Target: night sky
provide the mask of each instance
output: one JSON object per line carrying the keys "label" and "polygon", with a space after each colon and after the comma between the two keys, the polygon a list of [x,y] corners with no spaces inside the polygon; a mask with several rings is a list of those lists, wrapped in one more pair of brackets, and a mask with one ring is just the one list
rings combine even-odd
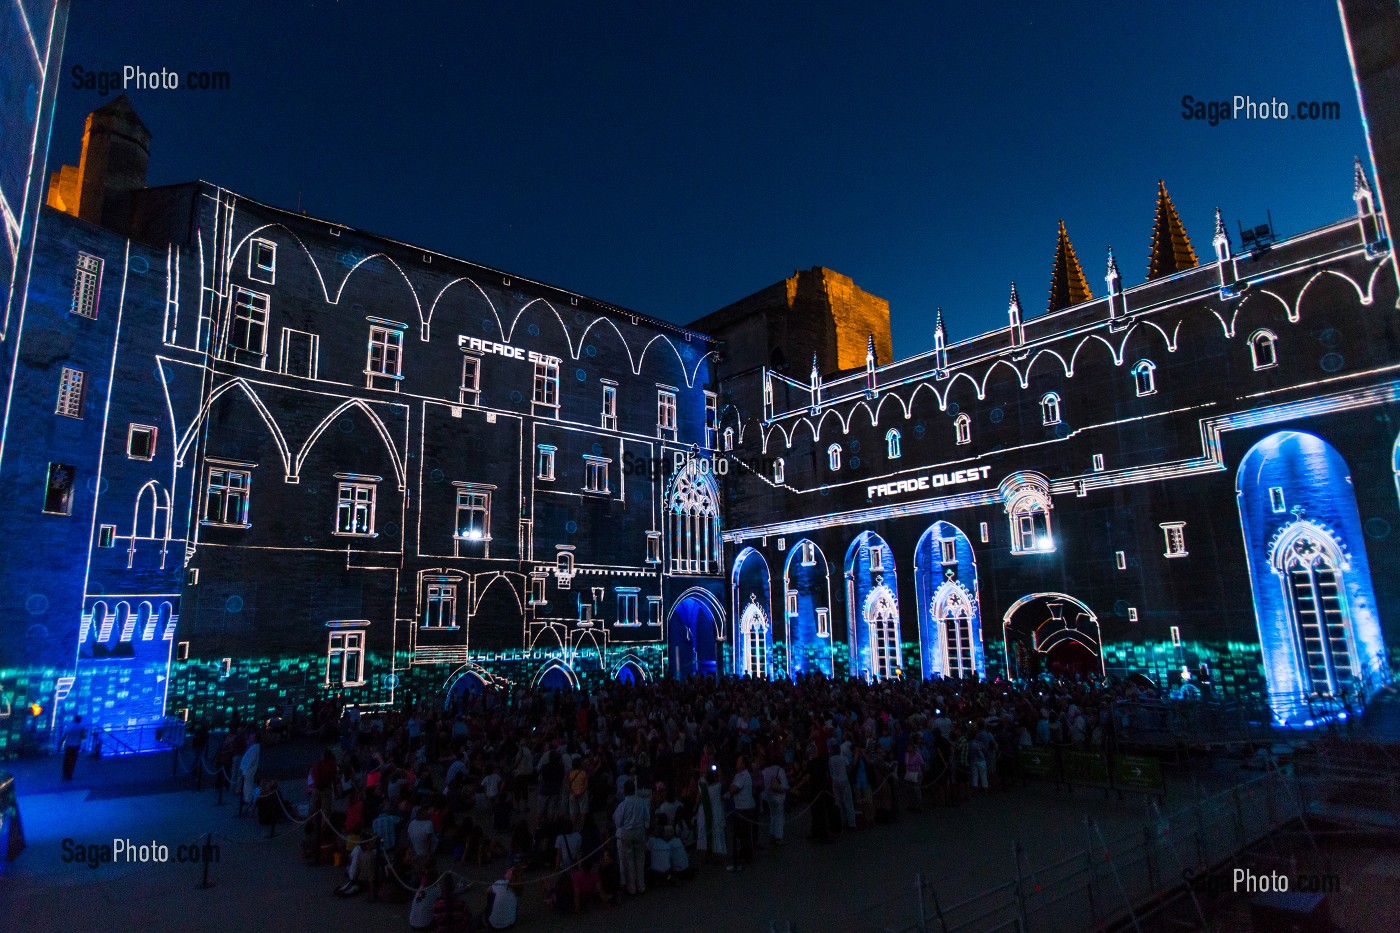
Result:
{"label": "night sky", "polygon": [[[834,268],[891,303],[897,355],[929,349],[934,308],[942,306],[954,341],[1004,324],[1009,281],[1016,280],[1028,313],[1044,312],[1057,222],[1063,217],[1095,294],[1102,294],[1105,247],[1112,243],[1128,286],[1145,276],[1157,178],[1165,179],[1199,255],[1209,256],[1212,210],[1218,203],[1231,226],[1264,223],[1268,209],[1280,234],[1296,233],[1349,214],[1352,154],[1366,152],[1338,11],[1329,2],[1027,3],[667,3],[457,2],[174,3],[73,0],[50,164],[76,163],[84,115],[114,97],[72,88],[71,69],[120,70],[122,66],[230,72],[230,91],[127,91],[153,138],[150,184],[204,179],[258,200],[318,216],[497,267],[677,322],[689,321],[813,264]],[[1183,120],[1181,97],[1210,100],[1248,93],[1255,99],[1339,101],[1341,120],[1208,123]]]}

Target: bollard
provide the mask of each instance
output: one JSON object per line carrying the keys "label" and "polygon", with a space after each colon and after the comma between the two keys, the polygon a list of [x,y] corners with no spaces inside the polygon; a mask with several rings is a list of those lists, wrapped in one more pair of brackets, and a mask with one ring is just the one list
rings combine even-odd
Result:
{"label": "bollard", "polygon": [[927,919],[926,915],[924,894],[925,888],[925,883],[923,874],[921,872],[916,874],[916,891],[918,899],[918,927],[919,933],[928,933]]}
{"label": "bollard", "polygon": [[211,859],[212,851],[211,832],[206,832],[205,841],[202,851],[202,881],[200,885],[200,889],[207,889],[213,885],[209,878],[209,864]]}

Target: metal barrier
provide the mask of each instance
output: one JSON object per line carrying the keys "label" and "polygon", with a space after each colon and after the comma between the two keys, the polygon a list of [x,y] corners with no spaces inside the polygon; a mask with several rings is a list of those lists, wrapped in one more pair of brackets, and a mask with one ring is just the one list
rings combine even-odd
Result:
{"label": "metal barrier", "polygon": [[119,757],[167,751],[180,748],[184,741],[185,722],[177,717],[166,717],[148,722],[121,726],[104,725],[89,734],[86,746],[88,752],[99,757]]}
{"label": "metal barrier", "polygon": [[1092,818],[1084,819],[1084,849],[1057,861],[1035,867],[1019,840],[1014,846],[1014,879],[945,906],[932,886],[918,877],[918,919],[897,929],[902,933],[1077,932],[1122,923],[1133,926],[1165,904],[1189,901],[1189,909],[1205,925],[1205,918],[1192,881],[1207,875],[1305,813],[1296,780],[1276,769],[1170,815],[1161,815],[1153,803],[1154,821],[1139,830],[1106,839]]}

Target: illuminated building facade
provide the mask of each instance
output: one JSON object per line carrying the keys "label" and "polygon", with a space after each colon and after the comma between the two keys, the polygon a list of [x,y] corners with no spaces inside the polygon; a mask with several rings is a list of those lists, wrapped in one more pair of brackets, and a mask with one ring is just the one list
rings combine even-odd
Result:
{"label": "illuminated building facade", "polygon": [[[39,224],[10,223],[13,290],[5,344],[6,427],[0,451],[0,756],[44,742],[58,716],[80,711],[112,729],[184,714],[257,716],[329,697],[377,705],[427,693],[725,672],[755,676],[1031,676],[1045,670],[1146,675],[1166,686],[1205,663],[1222,690],[1268,696],[1281,720],[1304,723],[1340,693],[1390,681],[1400,601],[1400,449],[1396,263],[1381,200],[1395,128],[1383,108],[1371,115],[1378,184],[1356,165],[1347,219],[1288,239],[1233,244],[1217,211],[1209,252],[1198,254],[1164,186],[1159,188],[1146,281],[1127,287],[1110,251],[1100,297],[1060,225],[1046,313],[1030,317],[1012,286],[1007,328],[954,341],[940,311],[930,321],[934,351],[894,361],[887,303],[820,266],[782,281],[684,328],[498,270],[256,202],[206,183],[147,188],[149,134],[124,97],[89,116],[80,163],[53,173]],[[38,62],[33,158],[0,169],[5,200],[36,206],[53,91],[35,22],[48,15],[50,56],[61,46],[63,5],[22,4]]]}
{"label": "illuminated building facade", "polygon": [[[1146,282],[1127,288],[1110,250],[1101,297],[1096,298],[1061,224],[1046,314],[1028,318],[1013,284],[1005,329],[953,342],[941,312],[932,319],[933,352],[883,364],[872,335],[863,368],[833,367],[819,346],[806,373],[760,365],[737,373],[721,363],[720,434],[728,465],[724,536],[731,553],[732,670],[738,673],[836,672],[861,677],[1140,673],[1167,687],[1205,663],[1224,690],[1268,695],[1279,718],[1302,721],[1345,691],[1389,683],[1400,603],[1400,576],[1380,571],[1400,562],[1400,504],[1397,500],[1400,370],[1395,260],[1359,161],[1350,184],[1355,214],[1335,224],[1275,243],[1263,235],[1247,249],[1235,249],[1217,211],[1210,255],[1200,263],[1165,187],[1160,187]],[[762,333],[761,318],[786,314],[781,302],[740,303],[742,316],[724,310],[693,325],[725,337],[731,325]]]}

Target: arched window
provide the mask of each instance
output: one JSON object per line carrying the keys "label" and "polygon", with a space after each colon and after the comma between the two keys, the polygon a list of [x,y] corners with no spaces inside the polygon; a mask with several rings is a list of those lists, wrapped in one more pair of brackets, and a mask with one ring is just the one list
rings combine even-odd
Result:
{"label": "arched window", "polygon": [[841,448],[839,444],[831,444],[827,451],[829,469],[832,471],[838,471],[841,466]]}
{"label": "arched window", "polygon": [[733,449],[734,441],[734,432],[732,428],[726,428],[723,433],[723,448],[725,451],[729,451]]}
{"label": "arched window", "polygon": [[701,471],[696,460],[690,460],[676,475],[667,499],[667,514],[670,527],[670,568],[672,573],[713,574],[719,572],[719,559],[717,491],[710,471]]}
{"label": "arched window", "polygon": [[1137,396],[1144,396],[1155,394],[1156,390],[1155,383],[1155,365],[1149,360],[1141,360],[1136,363],[1131,372],[1134,379],[1135,388]]}
{"label": "arched window", "polygon": [[1277,365],[1276,336],[1270,331],[1266,329],[1260,329],[1252,334],[1248,341],[1251,353],[1253,367],[1256,371],[1273,367]]}
{"label": "arched window", "polygon": [[969,444],[971,440],[971,418],[965,413],[960,413],[955,420],[956,441],[958,445]]}
{"label": "arched window", "polygon": [[886,435],[888,454],[889,459],[897,459],[902,456],[901,441],[901,433],[896,429],[890,429]]}
{"label": "arched window", "polygon": [[777,485],[785,482],[785,466],[783,458],[777,458],[774,463],[773,471],[774,481]]}
{"label": "arched window", "polygon": [[971,624],[973,609],[967,590],[959,583],[951,581],[942,586],[934,601],[934,615],[943,627],[944,669],[945,676],[962,678],[975,676],[976,670]]}
{"label": "arched window", "polygon": [[1281,570],[1297,641],[1302,658],[1304,679],[1313,693],[1324,696],[1337,695],[1350,685],[1357,674],[1347,626],[1346,593],[1340,579],[1341,553],[1329,536],[1310,528],[1293,535],[1284,534],[1274,564]]}
{"label": "arched window", "polygon": [[1043,397],[1040,404],[1042,411],[1042,424],[1047,425],[1059,424],[1061,420],[1060,407],[1060,398],[1056,392],[1050,392]]}
{"label": "arched window", "polygon": [[1012,542],[1012,553],[1043,553],[1055,551],[1055,544],[1052,533],[1050,511],[1052,507],[1048,486],[1035,482],[1026,482],[1012,488],[1006,496],[1006,509],[1009,517]]}
{"label": "arched window", "polygon": [[898,677],[900,663],[899,650],[898,612],[892,593],[887,587],[881,585],[874,588],[867,599],[865,611],[865,620],[869,628],[873,677],[877,680]]}
{"label": "arched window", "polygon": [[769,637],[770,627],[768,619],[753,597],[743,612],[740,621],[740,630],[744,639],[743,650],[743,668],[745,675],[752,677],[767,677],[769,673]]}

